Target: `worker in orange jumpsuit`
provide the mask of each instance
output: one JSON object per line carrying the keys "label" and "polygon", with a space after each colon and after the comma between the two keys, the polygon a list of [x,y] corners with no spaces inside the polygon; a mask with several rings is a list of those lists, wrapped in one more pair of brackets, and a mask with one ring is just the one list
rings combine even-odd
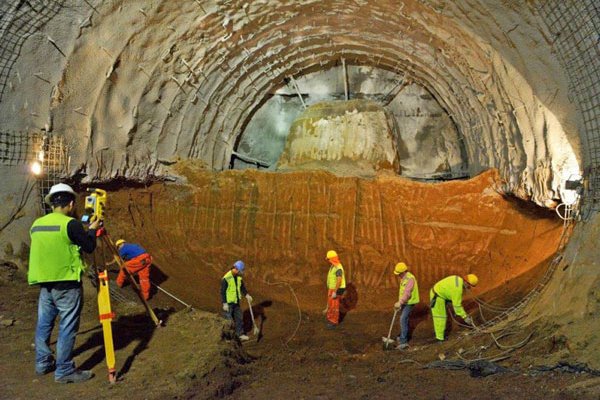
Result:
{"label": "worker in orange jumpsuit", "polygon": [[327,283],[328,295],[327,307],[324,311],[327,319],[327,327],[332,330],[338,326],[340,314],[339,312],[340,298],[345,293],[346,284],[344,270],[337,253],[333,250],[327,252],[326,258],[331,265],[327,277]]}
{"label": "worker in orange jumpsuit", "polygon": [[[115,244],[119,252],[120,257],[125,261],[125,266],[129,272],[133,275],[137,274],[142,295],[145,300],[149,300],[151,287],[150,278],[150,267],[152,263],[152,257],[139,244],[127,243],[124,239],[119,239]],[[116,282],[119,287],[123,287],[127,277],[124,269],[121,269],[117,278]]]}

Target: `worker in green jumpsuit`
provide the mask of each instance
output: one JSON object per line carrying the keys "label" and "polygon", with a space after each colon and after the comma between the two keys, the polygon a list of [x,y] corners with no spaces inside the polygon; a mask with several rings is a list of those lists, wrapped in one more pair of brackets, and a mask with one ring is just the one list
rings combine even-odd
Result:
{"label": "worker in green jumpsuit", "polygon": [[430,304],[433,320],[435,335],[437,340],[442,341],[445,339],[445,331],[447,318],[446,303],[451,302],[456,315],[464,319],[465,322],[468,326],[473,324],[471,317],[467,315],[462,305],[463,293],[463,289],[469,289],[478,285],[478,277],[473,274],[468,274],[464,279],[460,276],[454,275],[449,276],[437,282],[430,291]]}

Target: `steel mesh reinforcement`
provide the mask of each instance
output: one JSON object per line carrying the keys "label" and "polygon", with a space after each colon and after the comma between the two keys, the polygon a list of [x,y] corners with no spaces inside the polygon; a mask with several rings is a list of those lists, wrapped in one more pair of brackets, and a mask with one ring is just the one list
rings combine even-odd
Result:
{"label": "steel mesh reinforcement", "polygon": [[1,102],[8,84],[15,61],[19,57],[22,45],[29,36],[38,30],[55,16],[63,6],[64,0],[38,0],[16,1],[5,0],[0,2],[0,100]]}
{"label": "steel mesh reinforcement", "polygon": [[586,207],[596,211],[600,211],[600,3],[593,0],[563,1],[552,0],[540,2],[539,12],[541,17],[546,24],[551,34],[552,44],[556,54],[567,73],[569,80],[569,96],[579,110],[583,121],[580,127],[580,133],[583,151],[584,175],[587,180],[586,192],[583,199]]}

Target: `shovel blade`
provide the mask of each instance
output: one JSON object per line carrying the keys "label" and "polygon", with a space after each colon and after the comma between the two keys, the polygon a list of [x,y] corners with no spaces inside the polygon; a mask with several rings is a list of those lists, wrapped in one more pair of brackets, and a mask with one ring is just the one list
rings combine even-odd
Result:
{"label": "shovel blade", "polygon": [[395,343],[395,340],[390,338],[384,337],[382,337],[382,339],[383,343],[389,345]]}

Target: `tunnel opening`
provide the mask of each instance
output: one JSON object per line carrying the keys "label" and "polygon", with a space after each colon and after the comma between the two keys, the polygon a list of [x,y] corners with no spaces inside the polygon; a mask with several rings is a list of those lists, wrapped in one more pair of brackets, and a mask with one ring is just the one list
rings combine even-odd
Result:
{"label": "tunnel opening", "polygon": [[[462,179],[468,177],[468,162],[464,142],[454,121],[427,87],[413,81],[406,72],[365,65],[337,61],[333,65],[317,66],[294,77],[285,78],[285,85],[274,88],[248,117],[235,141],[230,168],[234,169],[253,168],[264,168],[275,169],[295,119],[308,107],[320,102],[335,101],[346,101],[360,99],[372,101],[384,107],[394,138],[394,145],[400,160],[399,174],[413,179],[430,180]],[[357,127],[357,136],[361,135],[361,127]]]}

